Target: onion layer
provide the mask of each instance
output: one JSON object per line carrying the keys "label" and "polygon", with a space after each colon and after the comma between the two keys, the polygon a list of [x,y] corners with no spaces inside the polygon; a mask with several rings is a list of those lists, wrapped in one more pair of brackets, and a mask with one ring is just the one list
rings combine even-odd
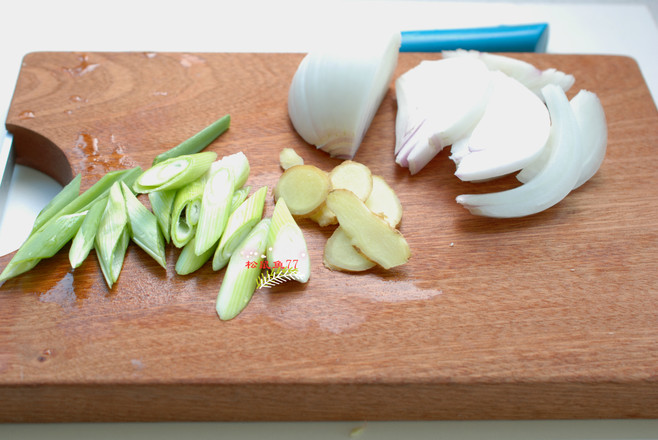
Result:
{"label": "onion layer", "polygon": [[564,91],[558,85],[548,84],[542,90],[552,121],[549,143],[550,154],[544,166],[531,180],[519,187],[510,190],[494,193],[475,195],[459,195],[456,201],[461,204],[473,214],[500,218],[521,217],[537,213],[557,204],[573,189],[581,175],[582,151],[578,123]]}
{"label": "onion layer", "polygon": [[442,149],[468,134],[482,116],[485,110],[491,88],[491,76],[486,66],[478,60],[466,58],[424,61],[398,78],[395,84],[398,109],[396,120],[396,162],[400,165],[409,168],[411,174],[415,174],[434,158]]}
{"label": "onion layer", "polygon": [[288,112],[294,128],[303,139],[337,158],[350,159],[354,157],[389,87],[396,67],[401,39],[401,32],[379,29],[352,35],[344,35],[340,42],[333,41],[327,47],[308,53],[298,67],[290,86],[288,100]]}

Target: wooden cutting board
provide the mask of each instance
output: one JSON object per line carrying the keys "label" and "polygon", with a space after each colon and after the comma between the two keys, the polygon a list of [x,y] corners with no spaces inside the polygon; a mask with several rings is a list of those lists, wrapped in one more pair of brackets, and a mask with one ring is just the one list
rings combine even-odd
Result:
{"label": "wooden cutting board", "polygon": [[[221,322],[214,313],[215,300],[223,274],[205,267],[192,276],[177,276],[173,268],[179,251],[169,246],[166,272],[135,245],[130,245],[121,278],[111,291],[105,285],[94,253],[74,272],[68,265],[67,249],[0,287],[0,420],[6,421],[335,420],[593,418],[652,418],[658,416],[658,178],[655,163],[658,150],[658,112],[635,62],[626,57],[527,54],[515,55],[542,68],[555,67],[577,77],[570,96],[583,87],[600,95],[609,123],[608,154],[596,177],[548,211],[524,219],[498,220],[475,217],[454,202],[458,193],[493,191],[512,185],[513,178],[485,184],[462,183],[455,176],[448,148],[415,177],[393,163],[395,97],[392,85],[355,159],[368,165],[396,188],[405,210],[400,229],[412,248],[411,262],[392,271],[375,270],[355,275],[328,271],[322,264],[323,247],[332,230],[301,220],[312,258],[312,278],[307,285],[287,283],[275,289],[257,291],[247,309],[233,321]],[[80,172],[86,189],[106,171],[138,165],[147,168],[156,154],[175,145],[228,112],[232,117],[231,129],[208,148],[220,155],[243,151],[252,163],[250,186],[274,186],[279,176],[278,151],[293,146],[307,162],[328,170],[339,162],[305,144],[294,132],[287,116],[287,90],[302,54],[120,53],[33,53],[25,56],[6,124],[15,137],[19,162],[38,168],[64,183]],[[431,54],[401,54],[396,76],[424,60],[438,57]],[[273,204],[269,196],[265,215],[271,215]],[[0,258],[2,269],[11,256]]]}

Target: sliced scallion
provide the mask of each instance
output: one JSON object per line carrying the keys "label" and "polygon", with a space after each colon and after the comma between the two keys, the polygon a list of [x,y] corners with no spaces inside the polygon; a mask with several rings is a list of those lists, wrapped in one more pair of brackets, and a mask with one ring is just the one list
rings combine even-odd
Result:
{"label": "sliced scallion", "polygon": [[244,309],[251,299],[255,290],[261,270],[261,264],[266,246],[269,228],[271,223],[271,219],[263,219],[254,226],[246,237],[239,244],[230,258],[218,295],[216,303],[216,310],[221,320],[229,320],[235,317]]}
{"label": "sliced scallion", "polygon": [[[127,227],[120,235],[109,261],[99,257],[99,263],[104,277],[109,288],[111,289],[114,283],[117,281],[121,271],[126,251],[130,241],[130,237]],[[96,242],[96,252],[99,256],[98,242]]]}
{"label": "sliced scallion", "polygon": [[39,235],[34,235],[37,239],[27,241],[19,250],[0,275],[0,282],[3,282],[33,268],[42,259],[49,258],[53,256],[68,242],[75,236],[87,212],[87,211],[59,216],[46,223],[39,231]]}
{"label": "sliced scallion", "polygon": [[247,186],[235,190],[233,194],[230,211],[232,213],[245,201],[248,196],[252,186]]}
{"label": "sliced scallion", "polygon": [[173,206],[176,194],[176,190],[166,190],[162,191],[149,192],[148,196],[153,212],[156,217],[165,241],[166,243],[170,243],[170,237],[171,221]]}
{"label": "sliced scallion", "polygon": [[196,234],[183,248],[180,253],[175,266],[176,273],[180,275],[187,275],[199,269],[212,257],[215,250],[214,245],[199,255],[196,254],[195,249],[195,243],[197,239]]}
{"label": "sliced scallion", "polygon": [[172,242],[175,246],[180,248],[186,245],[194,235],[199,218],[202,197],[206,179],[203,176],[179,189],[176,194],[172,210],[171,225],[171,229],[170,233]]}
{"label": "sliced scallion", "polygon": [[195,254],[200,256],[205,253],[214,245],[218,242],[225,228],[230,212],[234,192],[234,188],[232,174],[230,170],[226,168],[221,168],[211,176],[205,185],[201,199],[199,219],[197,226],[195,237],[195,246],[194,250]]}
{"label": "sliced scallion", "polygon": [[177,189],[181,188],[203,176],[217,157],[216,152],[203,152],[195,154],[185,155],[168,159],[153,166],[140,175],[132,188],[139,193],[148,193],[154,191]]}
{"label": "sliced scallion", "polygon": [[310,259],[305,239],[302,231],[299,227],[288,209],[284,199],[280,198],[276,203],[272,216],[272,223],[269,231],[267,255],[268,266],[274,271],[295,269],[298,271],[291,277],[303,283],[307,282],[310,276]]}
{"label": "sliced scallion", "polygon": [[103,214],[107,205],[108,197],[103,197],[94,202],[85,217],[71,244],[69,251],[69,260],[72,268],[78,268],[87,257],[94,244],[96,234]]}
{"label": "sliced scallion", "polygon": [[169,159],[183,155],[187,155],[197,153],[201,151],[208,145],[229,128],[230,124],[230,115],[225,115],[188,139],[184,141],[175,147],[155,157],[152,165],[155,165]]}
{"label": "sliced scallion", "polygon": [[72,202],[80,194],[81,174],[79,174],[65,186],[62,189],[38,214],[34,222],[33,231],[37,230],[68,204]]}
{"label": "sliced scallion", "polygon": [[263,186],[247,199],[230,215],[218,246],[213,257],[213,269],[217,271],[224,267],[229,261],[234,251],[240,243],[249,233],[252,228],[261,220],[267,191],[267,186]]}
{"label": "sliced scallion", "polygon": [[131,239],[165,269],[166,269],[165,245],[163,236],[159,228],[156,216],[143,205],[131,191],[128,186],[122,183],[122,188],[130,229]]}
{"label": "sliced scallion", "polygon": [[225,168],[230,170],[232,175],[234,188],[240,188],[245,184],[249,176],[250,170],[250,165],[246,156],[243,151],[223,157],[212,164],[210,172],[211,175],[220,169]]}
{"label": "sliced scallion", "polygon": [[111,187],[107,205],[100,222],[98,230],[95,239],[95,245],[96,251],[104,276],[109,287],[111,288],[118,278],[122,266],[126,248],[130,239],[128,231],[128,217],[126,209],[124,195],[118,182]]}

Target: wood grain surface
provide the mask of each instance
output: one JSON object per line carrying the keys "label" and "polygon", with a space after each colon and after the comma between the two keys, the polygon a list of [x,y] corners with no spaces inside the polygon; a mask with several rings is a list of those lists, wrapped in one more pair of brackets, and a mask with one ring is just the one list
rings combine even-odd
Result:
{"label": "wood grain surface", "polygon": [[[355,159],[368,165],[396,188],[405,210],[400,229],[413,249],[410,262],[391,271],[375,270],[355,275],[328,271],[322,264],[323,245],[333,230],[302,221],[312,260],[312,278],[307,285],[287,283],[274,289],[257,291],[247,309],[233,321],[220,322],[213,308],[223,273],[205,267],[192,276],[177,276],[173,268],[179,251],[169,245],[166,272],[135,245],[130,245],[122,274],[112,291],[105,286],[94,252],[75,272],[69,268],[67,249],[0,287],[0,420],[19,422],[48,421],[262,420],[378,420],[579,418],[655,418],[658,414],[658,194],[656,163],[658,143],[658,113],[635,61],[626,57],[575,55],[518,54],[541,68],[556,67],[577,77],[569,97],[583,87],[600,95],[609,123],[609,150],[599,174],[556,206],[532,217],[508,220],[477,218],[454,202],[460,193],[491,191],[514,185],[512,178],[480,185],[458,181],[447,149],[415,177],[393,163],[395,97],[392,85]],[[305,144],[294,132],[287,116],[287,90],[302,54],[139,53],[33,53],[25,56],[6,124],[14,135],[19,162],[42,170],[63,183],[81,172],[85,189],[107,171],[139,165],[147,168],[156,154],[175,145],[228,112],[232,117],[231,129],[208,148],[221,155],[243,151],[252,163],[249,185],[273,187],[279,177],[278,152],[283,147],[295,147],[305,161],[328,170],[339,162]],[[396,75],[437,54],[401,54]],[[272,213],[272,197],[268,197],[265,216]],[[12,256],[0,257],[2,269]]]}

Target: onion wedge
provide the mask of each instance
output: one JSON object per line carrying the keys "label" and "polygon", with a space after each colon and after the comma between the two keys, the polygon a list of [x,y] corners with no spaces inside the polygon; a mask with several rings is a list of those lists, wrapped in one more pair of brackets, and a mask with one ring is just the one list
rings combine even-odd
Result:
{"label": "onion wedge", "polygon": [[350,159],[354,157],[387,91],[396,67],[402,35],[397,31],[370,29],[366,32],[345,32],[341,29],[338,41],[333,37],[327,46],[308,53],[303,59],[293,77],[288,96],[288,110],[291,121],[298,134],[307,142],[337,158]]}
{"label": "onion wedge", "polygon": [[552,207],[569,194],[580,177],[582,149],[577,120],[564,92],[559,86],[549,84],[542,89],[552,121],[549,139],[550,156],[541,170],[533,179],[517,188],[495,193],[475,195],[459,195],[456,200],[472,213],[478,215],[501,218],[520,217],[534,214]]}

